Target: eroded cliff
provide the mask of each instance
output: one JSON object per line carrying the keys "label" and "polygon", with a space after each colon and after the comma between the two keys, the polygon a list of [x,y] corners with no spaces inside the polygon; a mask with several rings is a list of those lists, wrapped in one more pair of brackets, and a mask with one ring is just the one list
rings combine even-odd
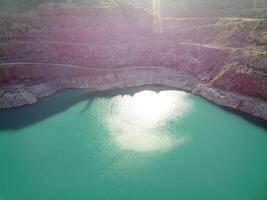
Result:
{"label": "eroded cliff", "polygon": [[11,13],[2,14],[0,21],[0,108],[14,107],[34,103],[40,98],[50,95],[59,90],[66,88],[89,88],[93,91],[156,84],[170,86],[189,91],[199,95],[218,104],[238,109],[267,120],[267,74],[266,64],[267,60],[267,20],[259,19],[227,18],[204,18],[164,19],[151,15],[143,10],[132,7],[98,8],[75,7],[58,4],[43,4],[36,9],[26,13],[17,14]]}

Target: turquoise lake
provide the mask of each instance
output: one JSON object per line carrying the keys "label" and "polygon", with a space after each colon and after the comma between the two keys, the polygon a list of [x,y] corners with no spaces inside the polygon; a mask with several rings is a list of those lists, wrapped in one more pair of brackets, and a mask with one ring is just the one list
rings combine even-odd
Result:
{"label": "turquoise lake", "polygon": [[226,111],[198,97],[182,91],[169,90],[158,92],[146,90],[131,94],[109,96],[104,94],[93,96],[88,95],[85,90],[67,90],[45,99],[36,104],[16,109],[5,110],[0,112],[0,200],[267,200],[267,130],[258,126],[234,114]]}

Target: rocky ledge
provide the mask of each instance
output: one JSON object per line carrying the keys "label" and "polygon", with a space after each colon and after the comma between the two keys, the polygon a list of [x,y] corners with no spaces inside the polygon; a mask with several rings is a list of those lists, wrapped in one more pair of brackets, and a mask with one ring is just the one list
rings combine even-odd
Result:
{"label": "rocky ledge", "polygon": [[4,109],[35,103],[39,99],[66,88],[88,88],[91,92],[146,85],[162,85],[184,90],[203,97],[217,104],[243,111],[266,120],[267,116],[267,22],[261,19],[219,18],[161,19],[142,10],[131,7],[103,8],[84,8],[74,7],[58,4],[44,4],[28,13],[12,14],[1,14],[0,25],[0,107]]}

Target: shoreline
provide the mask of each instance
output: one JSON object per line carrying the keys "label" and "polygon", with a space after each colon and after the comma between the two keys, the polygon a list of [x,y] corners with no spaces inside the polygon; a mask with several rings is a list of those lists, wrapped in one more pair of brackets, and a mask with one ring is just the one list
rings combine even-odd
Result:
{"label": "shoreline", "polygon": [[170,87],[186,91],[199,96],[219,106],[224,106],[247,113],[267,121],[267,83],[266,68],[267,42],[265,21],[259,19],[249,20],[245,18],[191,19],[180,19],[156,18],[152,15],[134,7],[118,7],[101,9],[97,8],[80,8],[73,5],[53,4],[41,4],[30,13],[8,14],[0,21],[2,34],[0,38],[0,108],[9,108],[32,104],[63,89],[87,88],[91,92],[104,91],[149,85],[158,85]]}
{"label": "shoreline", "polygon": [[[144,85],[146,86],[141,86],[128,88],[120,89],[115,89],[107,91],[88,92],[90,98],[91,94],[93,98],[94,97],[100,97],[107,98],[119,95],[132,95],[138,92],[140,92],[146,90],[150,90],[158,93],[158,92],[171,90],[182,91],[197,96],[222,109],[232,114],[239,116],[249,122],[266,130],[267,130],[267,121],[263,119],[245,112],[225,106],[221,106],[209,100],[202,97],[203,96],[196,95],[191,92],[190,92],[172,87],[159,85]],[[124,91],[127,90],[126,92]]]}
{"label": "shoreline", "polygon": [[[224,109],[233,111],[239,115],[238,113],[243,113],[242,116],[246,114],[251,117],[257,119],[262,119],[266,124],[267,116],[267,103],[258,99],[239,95],[240,94],[229,93],[211,88],[204,87],[199,81],[189,74],[162,67],[152,68],[141,67],[136,70],[128,70],[132,68],[127,68],[127,71],[121,70],[109,70],[115,73],[99,74],[93,77],[97,80],[92,82],[92,76],[77,77],[68,79],[58,79],[35,85],[32,85],[20,88],[16,88],[0,89],[0,94],[2,97],[0,100],[0,107],[2,110],[10,108],[14,108],[22,106],[34,104],[41,100],[42,98],[51,96],[60,91],[67,89],[87,89],[90,94],[94,93],[109,92],[120,90],[127,90],[133,88],[152,86],[159,86],[165,88],[171,88],[175,90],[181,90],[198,96]],[[256,109],[257,106],[264,109]],[[142,77],[140,74],[140,69],[142,72]],[[186,80],[188,81],[187,83],[183,82]]]}
{"label": "shoreline", "polygon": [[38,103],[58,93],[70,90],[80,90],[84,91],[85,94],[88,95],[88,98],[108,98],[119,95],[134,95],[135,93],[147,90],[153,91],[158,93],[158,92],[171,90],[182,91],[188,93],[192,95],[195,95],[216,106],[231,114],[238,116],[251,123],[265,130],[267,130],[267,121],[262,118],[256,116],[246,112],[229,107],[221,105],[219,105],[212,101],[201,96],[191,93],[193,92],[182,90],[184,89],[179,89],[174,87],[161,85],[157,85],[153,84],[154,85],[146,85],[136,86],[124,88],[117,88],[108,90],[94,91],[88,91],[88,88],[66,88],[59,90],[52,94],[38,99],[39,100],[32,104],[26,104],[15,107],[0,109],[0,113],[2,111],[6,111],[13,110],[25,107],[31,106],[36,103]]}

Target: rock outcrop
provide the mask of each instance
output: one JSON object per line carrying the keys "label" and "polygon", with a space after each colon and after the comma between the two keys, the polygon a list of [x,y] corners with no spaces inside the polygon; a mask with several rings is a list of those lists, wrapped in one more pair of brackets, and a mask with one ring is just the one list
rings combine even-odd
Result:
{"label": "rock outcrop", "polygon": [[143,10],[130,7],[102,8],[87,8],[64,6],[60,4],[45,4],[28,13],[14,14],[1,14],[0,23],[0,108],[8,108],[35,103],[41,98],[52,94],[59,90],[66,88],[88,88],[92,91],[96,91],[155,84],[169,86],[185,90],[201,96],[217,104],[240,110],[267,120],[267,71],[266,64],[267,58],[266,21],[254,19],[209,18],[169,19],[160,19],[147,13]]}

